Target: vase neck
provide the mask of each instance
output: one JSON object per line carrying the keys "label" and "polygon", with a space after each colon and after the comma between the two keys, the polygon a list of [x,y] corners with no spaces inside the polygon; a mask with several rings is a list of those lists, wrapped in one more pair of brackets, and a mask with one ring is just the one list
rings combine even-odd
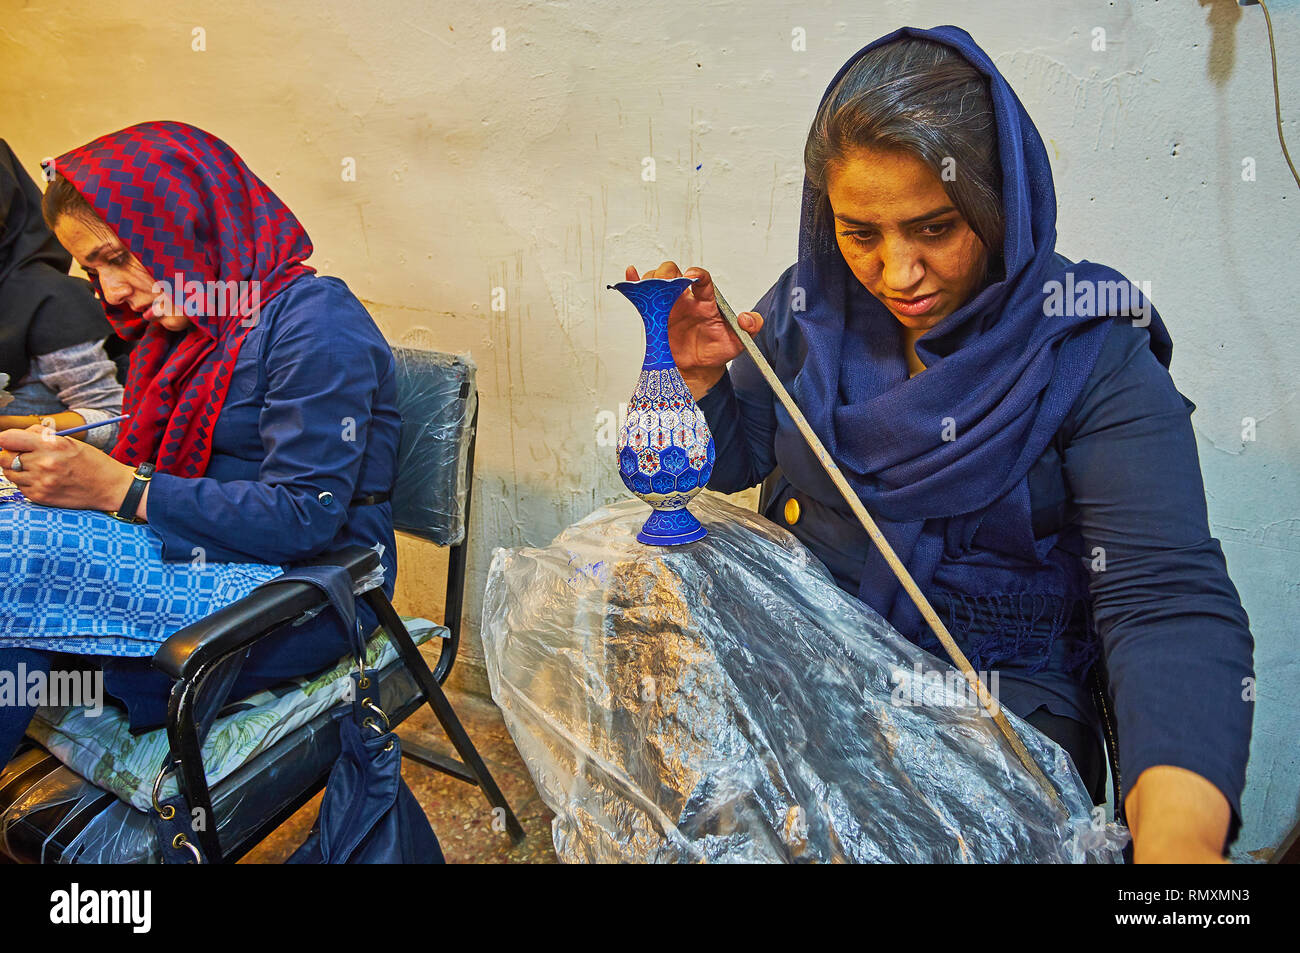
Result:
{"label": "vase neck", "polygon": [[661,312],[641,314],[645,326],[646,348],[643,363],[643,369],[660,369],[676,366],[670,348],[667,331],[667,315]]}
{"label": "vase neck", "polygon": [[626,281],[609,286],[619,291],[634,304],[642,318],[645,327],[646,347],[643,369],[662,369],[676,366],[668,343],[667,324],[669,314],[674,303],[686,288],[690,287],[696,279],[680,276],[674,279],[647,279],[639,281]]}

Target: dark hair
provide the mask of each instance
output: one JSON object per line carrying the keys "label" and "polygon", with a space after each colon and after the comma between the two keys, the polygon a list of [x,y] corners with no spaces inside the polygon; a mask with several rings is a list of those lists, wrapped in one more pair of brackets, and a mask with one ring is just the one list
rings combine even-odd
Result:
{"label": "dark hair", "polygon": [[93,208],[69,180],[56,171],[51,178],[50,183],[43,195],[41,204],[43,217],[47,226],[53,231],[58,220],[65,215],[70,215],[91,223],[97,223],[101,221],[98,215]]}
{"label": "dark hair", "polygon": [[[941,43],[919,39],[900,39],[870,51],[848,70],[819,109],[809,133],[804,156],[807,179],[820,193],[817,224],[829,224],[831,215],[827,193],[828,167],[859,147],[903,150],[918,157],[938,174],[950,199],[989,251],[990,262],[1001,255],[1005,223],[1001,191],[1001,173],[994,115],[987,80],[960,53]],[[954,174],[944,177],[946,159]]]}

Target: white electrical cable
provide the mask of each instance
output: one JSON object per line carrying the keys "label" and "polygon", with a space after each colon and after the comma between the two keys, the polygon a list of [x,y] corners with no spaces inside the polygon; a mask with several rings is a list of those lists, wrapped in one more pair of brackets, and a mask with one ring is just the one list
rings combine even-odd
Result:
{"label": "white electrical cable", "polygon": [[1264,13],[1269,44],[1272,70],[1272,77],[1275,100],[1275,112],[1277,133],[1284,157],[1299,187],[1300,177],[1290,156],[1283,133],[1280,106],[1280,97],[1273,32],[1269,12],[1265,0],[1257,0]]}

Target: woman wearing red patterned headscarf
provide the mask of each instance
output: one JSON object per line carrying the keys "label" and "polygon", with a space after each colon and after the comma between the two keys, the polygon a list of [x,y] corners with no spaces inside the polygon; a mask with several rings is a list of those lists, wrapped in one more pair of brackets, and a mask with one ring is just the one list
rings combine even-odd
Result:
{"label": "woman wearing red patterned headscarf", "polygon": [[[51,228],[88,274],[118,335],[134,342],[124,401],[125,422],[111,453],[36,429],[0,431],[0,465],[27,500],[0,505],[0,520],[15,543],[0,559],[0,670],[48,665],[53,651],[102,656],[106,687],[127,705],[133,729],[163,723],[168,682],[147,663],[161,638],[187,620],[201,617],[297,562],[346,545],[382,546],[386,590],[391,593],[397,566],[389,494],[394,480],[400,424],[392,353],[366,310],[339,279],[317,276],[305,263],[313,248],[300,222],[228,145],[200,129],[176,122],[150,122],[102,137],[56,159],[42,209]],[[350,651],[333,622],[323,617],[253,651],[233,692],[246,692],[330,665]],[[31,714],[20,706],[0,710],[0,760],[11,754]],[[368,633],[377,620],[363,603],[357,617]]]}

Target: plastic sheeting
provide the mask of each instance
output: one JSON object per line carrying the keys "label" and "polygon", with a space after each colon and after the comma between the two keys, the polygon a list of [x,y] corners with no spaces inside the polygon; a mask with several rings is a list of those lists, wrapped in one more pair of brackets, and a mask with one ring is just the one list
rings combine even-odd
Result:
{"label": "plastic sheeting", "polygon": [[599,509],[541,549],[495,550],[488,581],[482,629],[492,694],[545,802],[555,813],[552,838],[560,860],[595,862],[1119,862],[1126,831],[1101,823],[1067,754],[1008,711],[1007,715],[1061,796],[1062,809],[1043,793],[951,667],[907,642],[875,612],[837,588],[823,567],[790,533],[706,492],[691,507],[710,532],[701,542],[673,548],[646,547],[634,540],[647,508],[634,500]]}
{"label": "plastic sheeting", "polygon": [[477,400],[475,365],[466,357],[409,348],[394,348],[397,376],[397,400],[403,421],[398,459],[398,475],[393,495],[394,527],[447,547],[464,541],[468,482],[466,475]]}

